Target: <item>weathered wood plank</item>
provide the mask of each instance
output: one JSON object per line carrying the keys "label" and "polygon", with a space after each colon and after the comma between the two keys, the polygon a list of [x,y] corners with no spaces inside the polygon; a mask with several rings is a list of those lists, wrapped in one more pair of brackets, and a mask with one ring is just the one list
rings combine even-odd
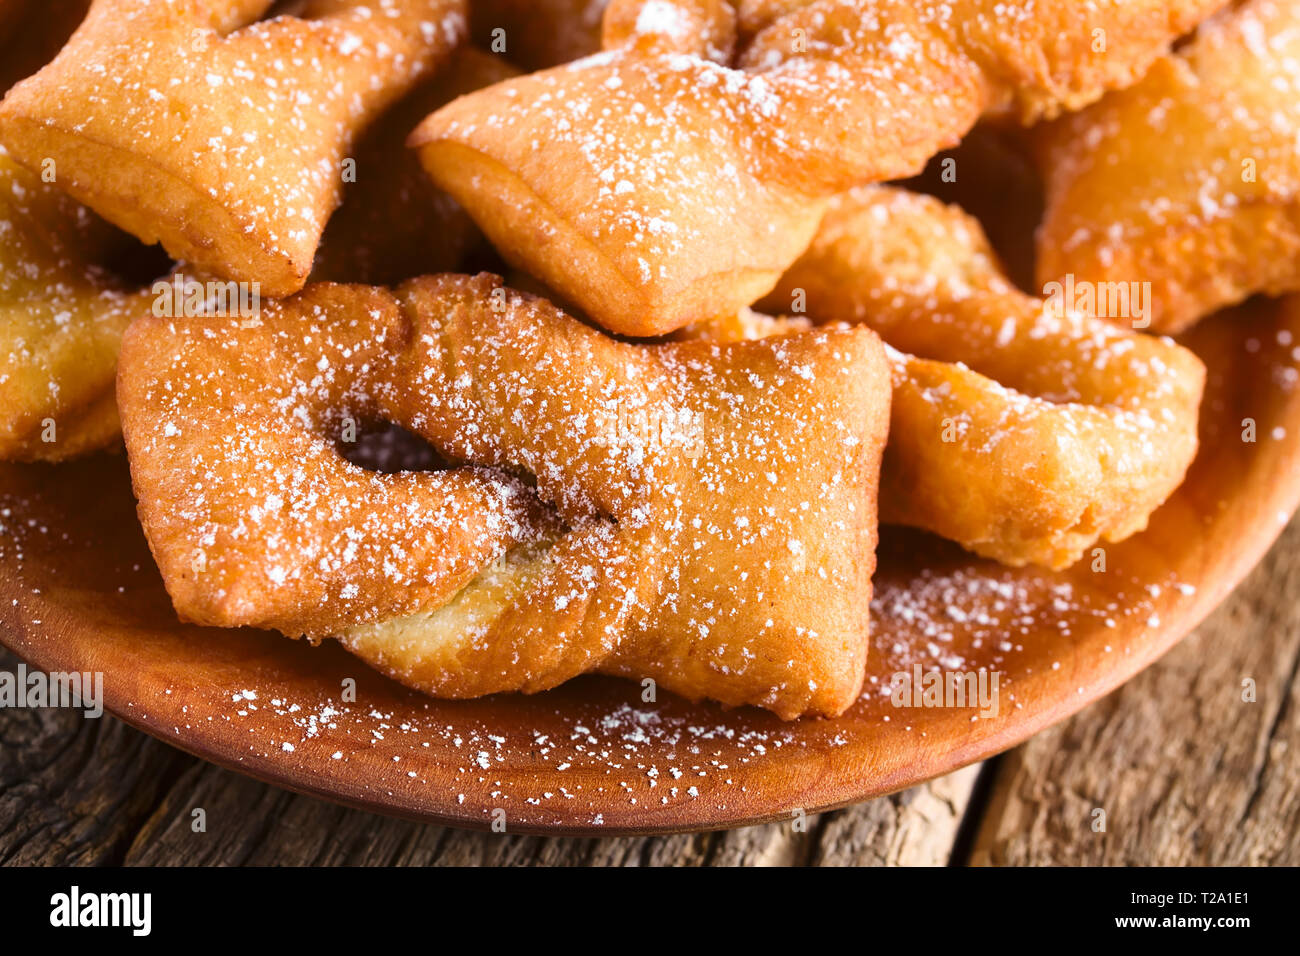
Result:
{"label": "weathered wood plank", "polygon": [[[999,765],[992,798],[976,841],[972,862],[988,864],[1074,864],[1151,865],[1300,863],[1300,577],[1300,519],[1296,519],[1265,560],[1203,626],[1156,665],[1101,702],[1009,754]],[[1243,680],[1255,681],[1256,702],[1243,701]],[[1094,812],[1105,811],[1105,832],[1093,832]]]}
{"label": "weathered wood plank", "polygon": [[[557,839],[445,829],[387,819],[277,790],[220,769],[196,762],[164,797],[132,842],[126,860],[132,864],[210,865],[227,864],[526,866],[534,865],[651,866],[804,865],[813,861],[843,863],[944,863],[973,777],[969,770],[902,795],[810,819],[804,833],[785,823],[714,834],[686,834],[655,838]],[[207,832],[194,832],[194,809],[205,810]],[[833,846],[822,846],[823,833],[838,834]]]}
{"label": "weathered wood plank", "polygon": [[[809,863],[943,863],[969,792],[970,770],[887,799],[806,820],[804,828],[782,823],[715,834],[690,834],[653,838],[556,839],[452,830],[384,818],[282,791],[189,757],[109,717],[94,721],[67,710],[4,710],[0,720],[0,861],[31,864],[236,865],[240,864],[714,866],[805,865]],[[5,655],[0,666],[11,670],[18,661]]]}
{"label": "weathered wood plank", "polygon": [[810,863],[820,866],[871,865],[947,866],[980,766],[974,765],[910,790],[859,806],[848,812],[830,815],[821,833]]}
{"label": "weathered wood plank", "polygon": [[[87,719],[80,712],[56,709],[0,709],[0,862],[8,864],[54,863],[96,865],[116,862],[161,795],[168,791],[191,758],[111,718]],[[0,669],[13,672],[19,663],[16,657],[0,648]]]}
{"label": "weathered wood plank", "polygon": [[[277,790],[188,757],[109,718],[92,722],[69,710],[0,711],[0,860],[13,863],[333,864],[488,865],[856,865],[945,863],[970,793],[974,767],[893,797],[808,820],[805,833],[785,823],[715,834],[633,839],[562,840],[454,831],[380,818]],[[1297,862],[1300,802],[1296,755],[1300,742],[1300,606],[1300,525],[1297,521],[1265,562],[1200,631],[1153,668],[1116,694],[1004,758],[973,858],[980,863],[1104,862],[1108,863]],[[1257,703],[1241,702],[1241,680],[1256,680]],[[1094,809],[1106,810],[1106,833],[1091,831]],[[195,808],[206,811],[206,832],[193,832]],[[12,669],[17,661],[5,655],[0,666]]]}

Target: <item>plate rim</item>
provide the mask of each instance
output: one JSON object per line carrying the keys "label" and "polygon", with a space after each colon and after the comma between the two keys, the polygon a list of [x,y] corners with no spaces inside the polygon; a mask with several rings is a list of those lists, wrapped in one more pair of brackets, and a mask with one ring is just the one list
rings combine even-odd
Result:
{"label": "plate rim", "polygon": [[[1300,414],[1299,389],[1276,403],[1289,415],[1285,439],[1257,446],[1244,461],[1252,490],[1269,489],[1267,497],[1239,515],[1248,521],[1237,533],[1240,546],[1228,549],[1213,566],[1216,576],[1199,578],[1192,594],[1168,590],[1160,604],[1161,618],[1129,654],[1118,655],[1112,666],[1079,672],[1077,694],[1052,694],[1045,705],[1026,709],[1022,716],[992,724],[981,734],[949,734],[946,748],[916,746],[917,758],[868,775],[856,767],[824,776],[805,786],[792,786],[786,795],[813,797],[800,807],[808,814],[821,813],[893,793],[949,773],[1017,746],[1115,690],[1161,657],[1214,611],[1267,554],[1286,527],[1281,514],[1293,515],[1300,504],[1300,428],[1289,427]],[[396,788],[386,793],[354,777],[311,764],[273,759],[271,754],[240,750],[231,736],[185,733],[178,724],[137,708],[130,677],[107,678],[104,687],[104,709],[133,728],[203,760],[282,789],[385,816],[472,830],[491,829],[479,802],[458,803],[442,788],[424,788],[416,800],[409,789]],[[574,813],[567,824],[512,819],[508,832],[525,835],[591,837],[642,836],[721,830],[790,819],[791,802],[766,801],[764,812],[737,811],[729,805],[701,799],[690,811],[641,812],[645,822],[582,823]],[[85,657],[61,656],[59,636],[65,628],[75,628],[79,610],[40,594],[40,632],[29,619],[31,608],[22,575],[0,566],[0,643],[34,667],[44,670],[84,670]],[[961,714],[947,713],[935,717],[927,729],[950,731]],[[1034,671],[1024,679],[1028,691],[1047,677]],[[1205,519],[1209,503],[1193,512]],[[1300,323],[1299,297],[1291,307]],[[1231,424],[1225,416],[1216,425]]]}

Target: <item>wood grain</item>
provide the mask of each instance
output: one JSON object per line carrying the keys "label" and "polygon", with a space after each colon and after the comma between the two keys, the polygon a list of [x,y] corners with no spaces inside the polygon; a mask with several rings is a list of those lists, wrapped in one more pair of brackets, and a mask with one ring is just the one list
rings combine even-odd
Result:
{"label": "wood grain", "polygon": [[[947,863],[974,782],[974,767],[882,799],[808,819],[804,834],[783,823],[717,833],[644,838],[566,839],[461,831],[380,817],[280,790],[189,757],[109,717],[93,721],[67,710],[1,710],[0,720],[0,861],[8,863],[467,865],[919,865]],[[1300,522],[1296,519],[1262,565],[1194,635],[1126,687],[998,760],[992,801],[981,812],[972,861],[983,864],[1058,863],[1296,863],[1300,823],[1300,683]],[[1257,703],[1240,702],[1240,680],[1251,675],[1257,682]],[[1107,832],[1093,833],[1091,812],[1098,807],[1107,812]],[[207,812],[207,832],[193,832],[194,808]],[[0,669],[13,670],[17,659],[0,651]]]}
{"label": "wood grain", "polygon": [[[100,865],[119,861],[142,821],[191,761],[185,755],[110,718],[91,720],[74,711],[53,709],[0,709],[0,862],[11,865],[36,864]],[[13,671],[18,660],[0,649],[0,669]]]}
{"label": "wood grain", "polygon": [[[19,517],[0,540],[0,640],[46,668],[105,672],[106,705],[131,723],[244,772],[368,809],[483,826],[491,808],[509,804],[508,833],[475,836],[407,825],[402,829],[223,775],[141,742],[111,721],[67,726],[68,715],[6,714],[0,830],[2,859],[245,861],[559,862],[818,863],[942,860],[945,826],[954,832],[969,777],[792,827],[792,812],[839,805],[893,790],[993,754],[1064,718],[1142,669],[1218,601],[1265,550],[1300,493],[1299,298],[1279,304],[1252,304],[1199,325],[1192,335],[1212,369],[1202,423],[1204,448],[1186,483],[1141,536],[1108,548],[1108,571],[1094,574],[1087,562],[1058,576],[1001,569],[918,535],[883,536],[871,675],[878,682],[939,640],[945,655],[1003,672],[1005,705],[993,720],[974,720],[968,708],[892,709],[887,694],[867,695],[841,719],[782,724],[768,715],[667,699],[639,708],[620,681],[577,681],[544,695],[438,703],[401,690],[334,647],[316,649],[257,632],[215,632],[178,625],[140,535],[122,461],[102,457],[57,469],[0,467],[0,501]],[[1296,826],[1294,566],[1285,547],[1174,661],[1003,765],[993,815],[983,826],[976,856],[994,862],[1065,859],[1203,861],[1292,859]],[[738,834],[620,842],[604,834],[693,829],[753,820],[776,822]],[[1106,837],[1079,844],[1075,831],[1098,808],[1108,813]],[[515,836],[533,830],[596,835],[560,844]],[[204,840],[189,839],[195,806],[209,816]],[[1246,676],[1257,681],[1257,703],[1234,703]],[[349,676],[357,679],[357,703],[344,705],[338,691]],[[99,780],[82,765],[104,747]],[[1258,442],[1243,442],[1244,421],[1257,426]],[[1157,825],[1168,835],[1155,851],[1148,836]]]}
{"label": "wood grain", "polygon": [[[1197,865],[1297,865],[1300,861],[1300,543],[1300,522],[1293,521],[1279,543],[1222,608],[1160,663],[1071,720],[1032,739],[1001,761],[989,810],[983,818],[973,858],[980,864]],[[1106,832],[1093,832],[1093,810],[1105,810]],[[1256,682],[1256,702],[1243,702],[1243,680]]]}
{"label": "wood grain", "polygon": [[[859,807],[807,818],[807,832],[796,832],[790,824],[774,824],[712,834],[688,834],[651,838],[565,839],[463,831],[383,817],[283,791],[184,754],[108,716],[93,721],[72,710],[0,710],[0,861],[6,864],[183,865],[469,865],[718,866],[927,864],[944,862],[974,777],[974,768]],[[0,669],[13,671],[19,660],[0,650]],[[206,831],[195,831],[195,809],[204,810]]]}
{"label": "wood grain", "polygon": [[[584,677],[538,696],[501,695],[469,701],[434,701],[379,677],[331,642],[317,649],[264,632],[204,629],[179,623],[144,543],[121,456],[99,456],[55,468],[0,466],[0,504],[16,517],[0,540],[0,641],[32,663],[53,670],[103,672],[106,709],[186,751],[265,781],[365,809],[439,824],[486,828],[504,813],[510,832],[605,838],[789,821],[800,810],[811,814],[894,792],[996,754],[1072,714],[1141,671],[1212,610],[1263,555],[1300,498],[1300,298],[1248,304],[1199,324],[1187,339],[1211,368],[1201,423],[1202,450],[1181,489],[1154,515],[1147,532],[1104,548],[1104,568],[1090,559],[1059,573],[1004,568],[921,533],[887,527],[881,534],[867,691],[847,712],[833,720],[782,722],[753,708],[730,710],[664,695],[643,703],[634,683]],[[888,691],[894,674],[915,667],[1000,674],[999,707],[893,706]],[[762,851],[778,859],[800,853],[792,842]]]}

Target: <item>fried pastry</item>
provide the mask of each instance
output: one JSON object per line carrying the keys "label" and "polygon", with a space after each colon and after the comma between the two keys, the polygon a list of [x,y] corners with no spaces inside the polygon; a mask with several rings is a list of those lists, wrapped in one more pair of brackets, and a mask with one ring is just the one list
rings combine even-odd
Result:
{"label": "fried pastry", "polygon": [[147,290],[131,290],[103,267],[130,239],[13,161],[0,148],[0,461],[57,461],[101,448],[118,439],[119,427],[113,387],[120,336],[135,313],[149,309]]}
{"label": "fried pastry", "polygon": [[[1141,82],[1051,126],[1040,140],[1048,202],[1037,242],[1040,279],[1091,290],[1150,288],[1151,314],[1140,319],[1158,331],[1178,332],[1211,312],[1256,293],[1277,294],[1300,289],[1300,12],[1290,0],[1249,0],[1204,23],[1193,40],[1175,54],[1159,59]],[[1093,295],[1101,315],[1128,323],[1131,315],[1114,315],[1109,296]]]}
{"label": "fried pastry", "polygon": [[[466,697],[508,690],[539,691],[587,671],[651,680],[684,696],[761,705],[784,717],[841,713],[858,695],[866,656],[879,462],[888,421],[889,385],[883,346],[868,328],[816,330],[750,342],[643,345],[613,341],[540,300],[504,289],[494,276],[415,279],[395,290],[321,284],[263,310],[260,325],[246,330],[216,316],[183,321],[143,317],[127,331],[118,383],[125,435],[144,528],[179,614],[200,624],[269,626],[291,635],[335,636],[366,661],[413,687],[439,696]],[[342,427],[371,420],[392,421],[423,437],[458,467],[444,472],[377,475],[343,461],[334,442]]]}
{"label": "fried pastry", "polygon": [[1124,3],[872,0],[732,0],[614,0],[605,14],[604,53],[489,88],[450,104],[428,118],[410,138],[433,180],[463,203],[509,263],[539,278],[611,331],[638,336],[660,335],[693,321],[731,315],[769,291],[812,239],[830,196],[859,184],[912,175],[938,150],[954,145],[982,115],[1013,113],[1028,121],[1086,104],[1108,89],[1130,84],[1180,34],[1222,4],[1224,0],[1134,0]]}
{"label": "fried pastry", "polygon": [[307,0],[300,13],[252,23],[271,6],[270,0],[95,0],[85,21],[54,61],[10,92],[0,107],[0,138],[15,158],[33,170],[52,161],[59,186],[144,242],[161,242],[170,255],[220,277],[259,284],[262,295],[286,295],[303,286],[327,218],[339,200],[344,161],[355,133],[438,65],[465,31],[464,0]]}
{"label": "fried pastry", "polygon": [[977,221],[931,197],[887,187],[864,187],[835,199],[810,248],[763,305],[770,310],[802,308],[813,320],[864,323],[879,332],[891,349],[894,390],[891,430],[882,473],[881,520],[924,528],[1007,565],[1037,564],[1056,569],[1070,565],[1098,540],[1117,542],[1145,528],[1150,514],[1180,485],[1197,448],[1197,420],[1206,371],[1194,354],[1166,339],[1137,334],[1024,294],[1005,279]]}

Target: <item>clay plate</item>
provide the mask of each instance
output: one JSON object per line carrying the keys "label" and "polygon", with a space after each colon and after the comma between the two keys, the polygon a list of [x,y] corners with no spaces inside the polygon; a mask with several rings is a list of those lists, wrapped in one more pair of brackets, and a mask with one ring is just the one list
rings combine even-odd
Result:
{"label": "clay plate", "polygon": [[[640,684],[585,678],[538,697],[502,696],[470,702],[430,701],[370,671],[332,643],[316,648],[265,632],[207,630],[178,624],[138,527],[124,458],[108,454],[62,468],[0,466],[0,639],[29,663],[47,670],[104,672],[106,708],[132,725],[206,759],[290,789],[381,812],[460,826],[489,826],[497,809],[511,832],[642,833],[735,826],[843,805],[906,787],[1009,748],[1110,691],[1158,657],[1206,615],[1263,555],[1300,501],[1300,303],[1255,302],[1202,324],[1188,340],[1212,369],[1202,418],[1203,448],[1186,484],[1137,538],[1105,549],[1105,571],[1094,558],[1060,574],[1002,569],[925,535],[888,528],[882,546],[868,690],[842,718],[784,723],[761,711],[688,703],[662,694],[656,704],[642,701]],[[985,668],[999,672],[999,713],[981,719],[974,708],[896,708],[889,699],[890,674],[917,665],[963,670]],[[356,702],[343,700],[346,679],[356,680]],[[1257,441],[1243,441],[1245,419],[1253,419]]]}

